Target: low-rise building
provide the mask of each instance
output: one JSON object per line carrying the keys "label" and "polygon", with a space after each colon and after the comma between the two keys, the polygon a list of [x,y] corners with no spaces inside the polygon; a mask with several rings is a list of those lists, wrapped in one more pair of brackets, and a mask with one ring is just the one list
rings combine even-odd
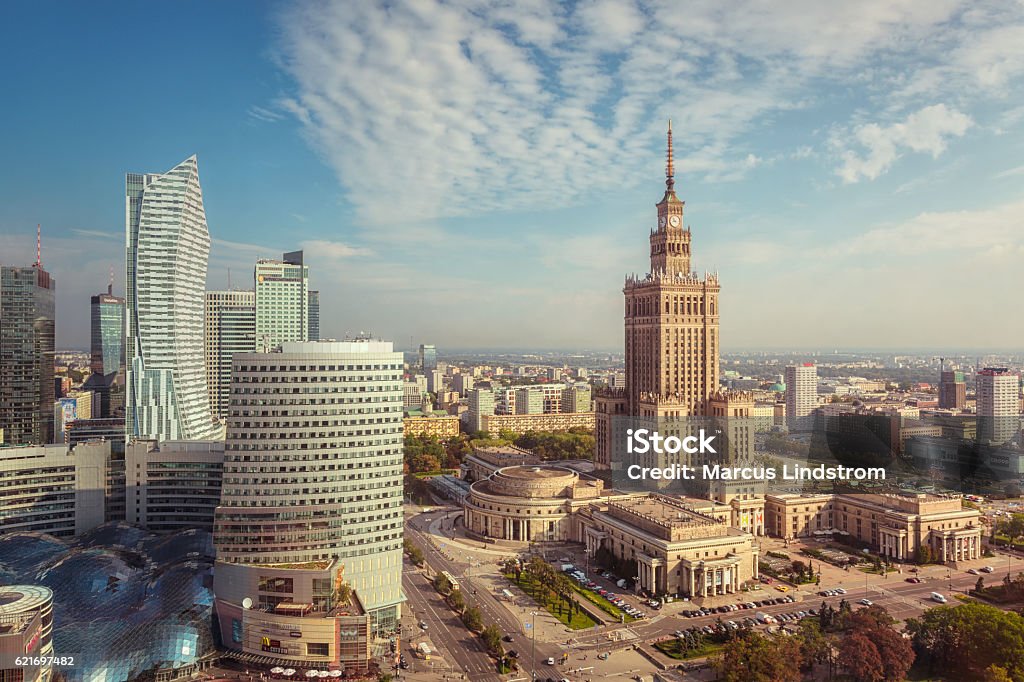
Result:
{"label": "low-rise building", "polygon": [[403,419],[403,425],[404,435],[436,437],[440,440],[446,440],[457,437],[460,432],[460,418],[443,413],[439,415],[435,413],[427,414],[415,413],[406,413]]}
{"label": "low-rise building", "polygon": [[580,428],[592,430],[595,428],[595,416],[594,412],[580,413],[521,414],[497,415],[480,415],[481,430],[489,433],[496,434],[502,431],[510,431],[514,433],[523,433],[531,431],[545,431],[552,432],[567,431],[573,428]]}
{"label": "low-rise building", "polygon": [[15,531],[38,531],[61,537],[77,536],[105,522],[105,473],[111,450],[110,442],[93,442],[70,447],[62,444],[0,448],[0,533]]}
{"label": "low-rise building", "polygon": [[703,513],[681,500],[660,494],[647,494],[615,499],[604,505],[591,505],[579,514],[579,532],[588,552],[593,555],[606,551],[620,561],[636,561],[638,586],[647,593],[700,597],[737,593],[746,581],[757,579],[759,550],[753,535],[730,525],[721,518]]}
{"label": "low-rise building", "polygon": [[883,555],[899,561],[911,561],[917,558],[922,547],[926,547],[931,558],[943,562],[975,559],[981,556],[982,527],[978,510],[963,508],[960,498],[925,494],[842,493],[821,495],[769,494],[765,499],[768,534],[786,538],[832,533],[851,536]]}

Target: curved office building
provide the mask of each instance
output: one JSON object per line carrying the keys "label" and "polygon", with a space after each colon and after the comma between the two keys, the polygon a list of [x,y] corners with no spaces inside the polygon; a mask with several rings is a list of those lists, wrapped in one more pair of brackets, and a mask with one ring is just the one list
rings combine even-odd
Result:
{"label": "curved office building", "polygon": [[212,419],[207,394],[203,345],[205,286],[210,242],[195,155],[162,174],[127,174],[126,179],[126,352],[127,363],[126,428],[129,439],[196,440],[215,438],[219,430]]}
{"label": "curved office building", "polygon": [[234,355],[221,502],[216,512],[214,533],[217,556],[214,587],[222,641],[246,661],[259,664],[365,670],[375,647],[396,631],[402,599],[402,386],[403,356],[389,342],[360,340],[339,342],[284,342],[279,352]]}

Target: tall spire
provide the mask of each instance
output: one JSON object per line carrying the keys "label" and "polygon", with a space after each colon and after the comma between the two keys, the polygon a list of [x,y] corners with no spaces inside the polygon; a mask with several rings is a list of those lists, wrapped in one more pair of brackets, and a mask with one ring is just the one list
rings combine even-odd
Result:
{"label": "tall spire", "polygon": [[108,295],[113,296],[112,292],[114,280],[114,269],[111,264],[109,274],[108,291]]}
{"label": "tall spire", "polygon": [[42,267],[41,254],[41,224],[37,224],[37,258],[34,266],[41,268]]}
{"label": "tall spire", "polygon": [[674,174],[673,151],[672,124],[670,118],[668,122],[667,143],[667,157],[666,180],[666,186],[668,191],[670,192],[674,191]]}

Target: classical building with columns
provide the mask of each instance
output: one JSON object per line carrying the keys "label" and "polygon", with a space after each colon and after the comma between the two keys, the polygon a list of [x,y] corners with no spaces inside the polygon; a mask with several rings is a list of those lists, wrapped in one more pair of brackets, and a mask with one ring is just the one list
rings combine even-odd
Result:
{"label": "classical building with columns", "polygon": [[576,518],[578,535],[590,555],[604,550],[621,560],[633,560],[637,562],[639,588],[651,594],[703,597],[739,592],[744,582],[757,578],[759,550],[753,535],[730,525],[725,515],[700,511],[702,500],[691,506],[686,500],[656,494],[627,495],[602,505],[591,505],[581,510]]}
{"label": "classical building with columns", "polygon": [[571,541],[576,539],[573,533],[572,514],[581,508],[598,500],[603,493],[603,482],[595,478],[585,478],[571,469],[548,465],[518,465],[499,468],[486,478],[473,482],[463,502],[464,514],[463,522],[467,532],[482,538],[513,542]]}
{"label": "classical building with columns", "polygon": [[924,494],[845,494],[768,494],[765,499],[766,528],[770,535],[787,538],[840,533],[849,535],[870,545],[872,549],[897,561],[915,561],[921,546],[929,547],[932,559],[946,563],[980,558],[982,550],[982,528],[979,511],[963,507],[959,497]]}

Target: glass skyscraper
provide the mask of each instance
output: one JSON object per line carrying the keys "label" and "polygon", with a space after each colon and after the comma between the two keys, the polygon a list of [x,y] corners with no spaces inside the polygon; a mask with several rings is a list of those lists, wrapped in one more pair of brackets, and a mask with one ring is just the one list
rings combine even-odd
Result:
{"label": "glass skyscraper", "polygon": [[106,293],[91,296],[91,369],[93,373],[105,376],[123,369],[125,360],[124,349],[124,299],[113,295],[111,285]]}
{"label": "glass skyscraper", "polygon": [[421,344],[419,347],[419,362],[421,371],[426,372],[437,368],[437,356],[436,347],[431,344]]}
{"label": "glass skyscraper", "polygon": [[0,443],[5,445],[48,444],[53,440],[55,297],[56,282],[42,266],[40,261],[27,267],[0,266]]}
{"label": "glass skyscraper", "polygon": [[203,338],[205,285],[210,241],[195,155],[162,174],[127,174],[126,181],[126,354],[127,358],[126,429],[128,437],[162,440],[199,440],[217,437],[219,430],[211,415],[205,375]]}
{"label": "glass skyscraper", "polygon": [[320,292],[315,290],[308,291],[308,340],[313,341],[320,340]]}

